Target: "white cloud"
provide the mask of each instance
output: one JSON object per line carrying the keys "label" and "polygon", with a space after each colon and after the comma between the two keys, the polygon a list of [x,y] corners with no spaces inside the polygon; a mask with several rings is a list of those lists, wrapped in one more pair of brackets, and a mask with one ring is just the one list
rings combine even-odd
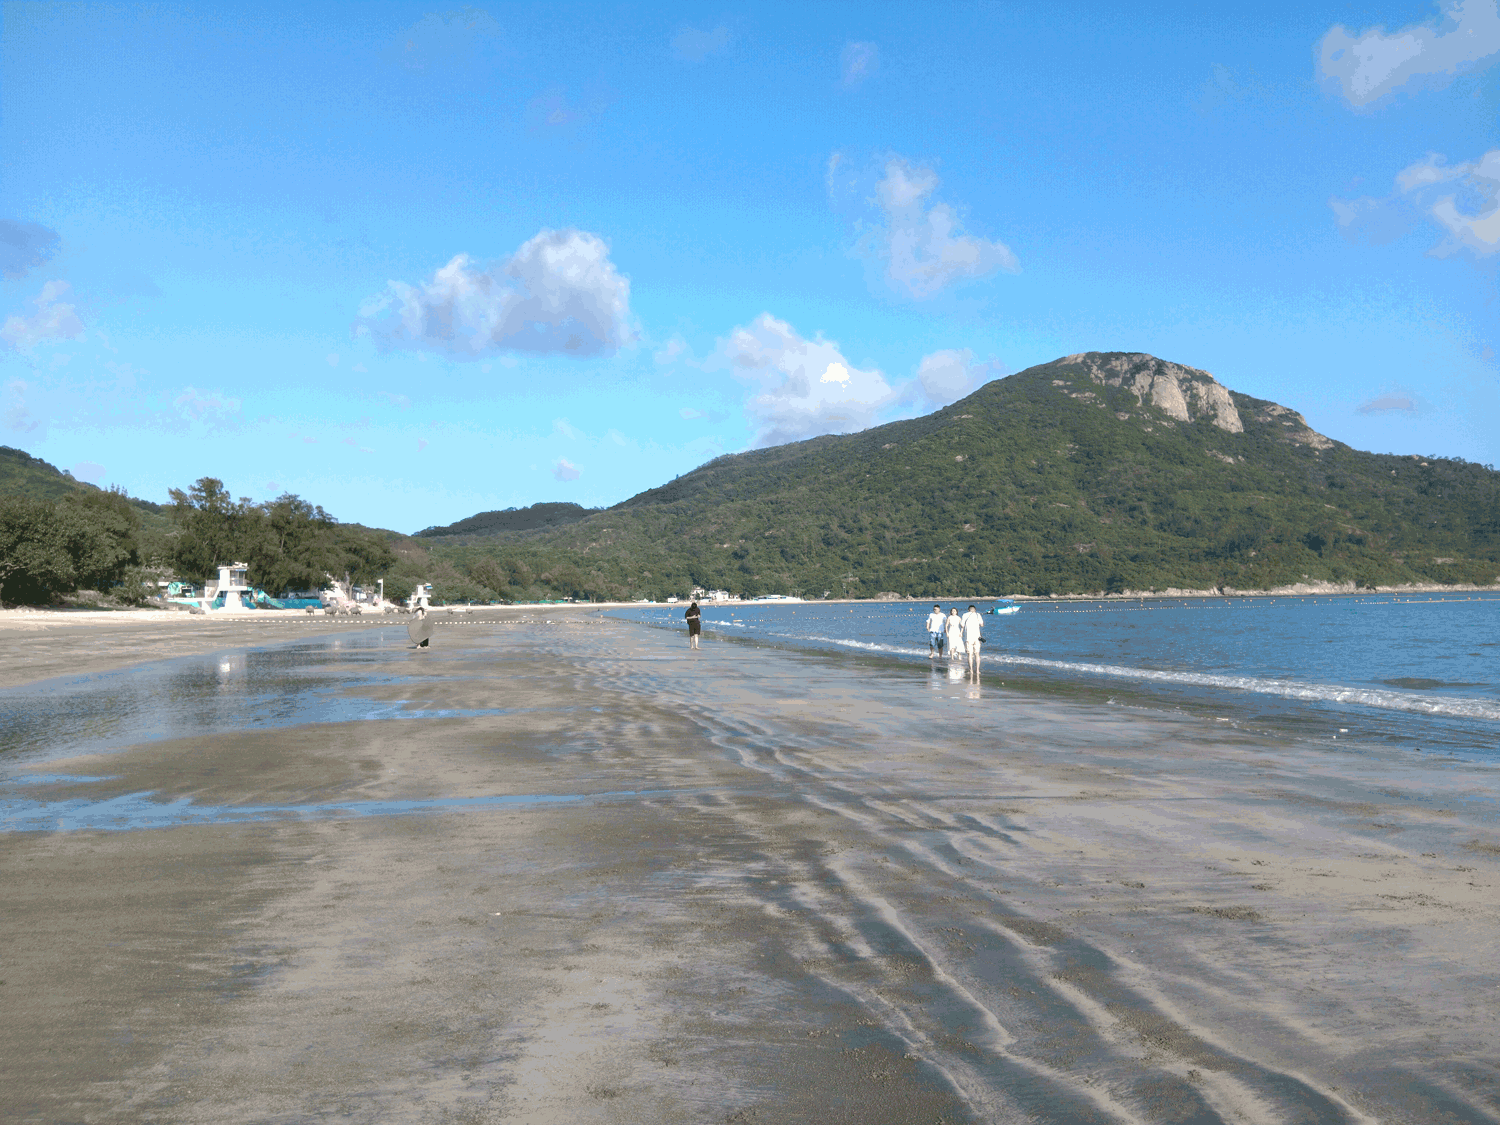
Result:
{"label": "white cloud", "polygon": [[567,136],[576,135],[578,131],[595,124],[601,119],[608,107],[607,99],[596,94],[580,102],[570,98],[568,91],[560,87],[553,87],[534,98],[528,103],[524,116],[525,123],[532,132],[543,135],[552,134]]}
{"label": "white cloud", "polygon": [[872,42],[852,42],[845,46],[840,56],[840,83],[846,88],[853,88],[860,85],[877,71],[879,67],[880,55],[878,45]]}
{"label": "white cloud", "polygon": [[1348,234],[1364,234],[1376,243],[1392,241],[1420,217],[1436,223],[1447,235],[1430,251],[1436,257],[1447,257],[1466,250],[1481,258],[1500,252],[1500,149],[1494,149],[1473,161],[1452,165],[1434,153],[1398,172],[1395,192],[1386,198],[1330,199],[1330,205],[1340,226]]}
{"label": "white cloud", "polygon": [[239,398],[225,395],[222,391],[200,391],[191,385],[186,387],[173,401],[173,405],[185,420],[213,425],[237,422],[243,405]]}
{"label": "white cloud", "polygon": [[565,458],[560,458],[553,464],[553,477],[560,481],[573,481],[579,479],[582,471]]}
{"label": "white cloud", "polygon": [[1411,395],[1403,392],[1394,392],[1381,395],[1362,404],[1355,409],[1362,414],[1376,414],[1398,412],[1414,414],[1418,411],[1418,404]]}
{"label": "white cloud", "polygon": [[1467,207],[1455,193],[1441,197],[1430,208],[1430,215],[1447,230],[1450,237],[1432,251],[1440,256],[1447,256],[1462,247],[1479,256],[1486,256],[1500,252],[1500,148],[1484,154],[1479,160],[1460,166],[1462,182],[1468,190]]}
{"label": "white cloud", "polygon": [[71,472],[75,479],[82,480],[97,485],[101,484],[107,475],[105,467],[96,463],[88,461],[81,461],[73,465]]}
{"label": "white cloud", "polygon": [[731,37],[727,27],[719,26],[710,31],[705,31],[690,27],[685,27],[678,31],[672,41],[673,54],[678,60],[696,63],[702,62],[711,56],[720,53],[728,47]]}
{"label": "white cloud", "polygon": [[691,364],[691,349],[685,340],[678,334],[674,334],[653,354],[654,361],[661,366],[668,366],[676,362],[683,356],[688,356],[687,362]]}
{"label": "white cloud", "polygon": [[58,233],[39,224],[0,220],[0,274],[7,278],[20,279],[33,268],[46,262],[56,251],[59,241]]}
{"label": "white cloud", "polygon": [[[881,266],[888,285],[916,300],[927,299],[956,284],[988,276],[998,271],[1019,272],[1017,257],[1005,244],[966,233],[955,209],[946,203],[930,201],[940,181],[932,169],[913,165],[902,157],[892,156],[886,163],[873,200],[879,212],[879,220],[867,229],[859,241],[857,252],[871,262]],[[831,158],[828,169],[830,184],[836,180],[842,161]]]}
{"label": "white cloud", "polygon": [[74,305],[64,300],[70,288],[66,281],[54,280],[45,283],[39,295],[32,302],[36,311],[30,316],[15,314],[8,317],[0,327],[0,340],[12,348],[26,350],[43,341],[55,339],[75,339],[83,334],[84,328]]}
{"label": "white cloud", "polygon": [[12,379],[5,384],[4,393],[0,400],[0,420],[6,429],[19,433],[46,436],[46,420],[33,413],[28,403],[28,393],[32,388],[22,379]]}
{"label": "white cloud", "polygon": [[389,54],[391,59],[404,70],[418,74],[463,68],[472,62],[478,46],[486,39],[499,33],[500,25],[482,9],[469,7],[445,13],[429,13],[405,32]]}
{"label": "white cloud", "polygon": [[592,233],[570,230],[542,230],[504,263],[489,270],[478,267],[467,254],[459,254],[418,287],[391,280],[383,293],[364,302],[355,332],[371,335],[382,348],[405,348],[444,354],[460,360],[482,359],[503,351],[587,355],[610,354],[635,339],[630,325],[629,281],[617,272],[604,241]]}
{"label": "white cloud", "polygon": [[[879,369],[858,369],[842,352],[837,342],[826,339],[821,333],[807,340],[788,324],[764,312],[747,326],[736,327],[723,339],[705,365],[708,370],[728,370],[751,390],[745,402],[746,417],[756,431],[752,444],[760,447],[801,440],[823,434],[856,432],[889,419],[937,409],[971,393],[988,380],[1005,373],[999,361],[976,362],[971,350],[941,350],[923,357],[912,377],[893,385]],[[684,420],[722,421],[724,415],[687,406],[678,412]]]}
{"label": "white cloud", "polygon": [[726,368],[753,392],[746,402],[746,414],[757,431],[753,443],[758,446],[774,445],[827,433],[848,433],[873,425],[878,410],[892,401],[892,389],[879,370],[855,368],[841,352],[836,342],[826,340],[820,332],[813,340],[804,339],[789,325],[764,312],[747,326],[737,327],[719,343],[711,365]]}
{"label": "white cloud", "polygon": [[586,436],[565,418],[556,418],[553,423],[554,433],[571,440],[576,440]]}
{"label": "white cloud", "polygon": [[975,364],[972,350],[941,350],[927,355],[920,361],[915,382],[925,400],[935,408],[949,404],[976,390],[983,382],[997,374],[998,365],[993,363]]}
{"label": "white cloud", "polygon": [[1500,17],[1495,0],[1454,0],[1442,8],[1442,19],[1434,23],[1415,24],[1389,34],[1379,27],[1354,35],[1341,25],[1331,29],[1318,44],[1318,73],[1325,85],[1335,89],[1354,107],[1364,107],[1414,81],[1436,85],[1445,84],[1453,75],[1476,64],[1490,62],[1500,55]]}
{"label": "white cloud", "polygon": [[330,353],[325,357],[328,365],[335,368],[339,365],[340,359],[340,355],[337,353]]}
{"label": "white cloud", "polygon": [[385,400],[394,406],[403,411],[408,409],[411,404],[410,398],[406,395],[385,391],[376,392],[377,397]]}

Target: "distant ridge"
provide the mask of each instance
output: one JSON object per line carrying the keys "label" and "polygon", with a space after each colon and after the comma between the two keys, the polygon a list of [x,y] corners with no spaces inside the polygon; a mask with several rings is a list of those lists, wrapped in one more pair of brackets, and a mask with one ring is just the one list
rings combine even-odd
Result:
{"label": "distant ridge", "polygon": [[446,526],[430,527],[416,533],[418,537],[487,536],[559,526],[577,522],[599,510],[584,508],[571,502],[549,502],[535,504],[525,508],[511,508],[480,513]]}
{"label": "distant ridge", "polygon": [[[103,491],[98,486],[77,479],[46,461],[15,447],[0,446],[0,495],[19,495],[35,500],[56,500],[71,494]],[[162,505],[131,497],[129,503],[143,510],[158,514],[162,512]]]}
{"label": "distant ridge", "polygon": [[1044,594],[1163,589],[1265,589],[1296,584],[1500,583],[1500,472],[1459,459],[1363,453],[1318,433],[1294,409],[1229,390],[1207,372],[1140,353],[1087,351],[992,381],[957,403],[922,418],[723,457],[602,512],[576,513],[568,522],[482,539],[477,518],[450,526],[474,529],[451,560],[463,569],[487,554],[555,591],[583,596],[657,597],[699,585],[746,593],[927,596],[946,591]]}

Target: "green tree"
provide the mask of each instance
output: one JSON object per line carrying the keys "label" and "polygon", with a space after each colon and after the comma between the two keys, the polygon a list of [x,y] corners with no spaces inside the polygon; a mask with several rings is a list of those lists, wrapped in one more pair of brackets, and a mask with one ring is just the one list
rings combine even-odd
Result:
{"label": "green tree", "polygon": [[247,527],[254,518],[249,500],[234,501],[219,478],[202,477],[186,491],[175,489],[168,490],[171,501],[170,515],[180,530],[173,547],[172,563],[180,574],[200,579],[215,576],[219,566],[238,561],[248,561],[234,556],[246,547]]}
{"label": "green tree", "polygon": [[17,496],[0,497],[0,599],[9,590],[13,602],[34,603],[50,600],[51,595],[73,589],[76,572],[58,521],[55,504]]}
{"label": "green tree", "polygon": [[127,567],[138,564],[137,538],[140,526],[139,515],[122,490],[112,489],[108,491],[77,493],[66,497],[57,504],[56,517],[75,571],[73,578],[78,587],[94,589],[106,593],[121,580]]}

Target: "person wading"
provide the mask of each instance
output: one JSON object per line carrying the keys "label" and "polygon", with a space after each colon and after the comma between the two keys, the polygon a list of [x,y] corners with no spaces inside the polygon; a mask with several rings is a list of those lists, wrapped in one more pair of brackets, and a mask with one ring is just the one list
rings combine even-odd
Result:
{"label": "person wading", "polygon": [[684,616],[687,622],[690,648],[695,650],[700,648],[699,640],[701,633],[701,612],[696,601],[693,601],[685,612]]}
{"label": "person wading", "polygon": [[926,621],[925,627],[929,636],[929,658],[935,658],[942,653],[944,644],[944,619],[940,606],[935,604]]}
{"label": "person wading", "polygon": [[975,682],[979,679],[983,621],[975,606],[971,604],[961,619],[961,625],[964,648],[967,655],[968,666],[971,677]]}
{"label": "person wading", "polygon": [[947,652],[950,663],[955,660],[963,657],[965,651],[962,636],[962,625],[957,608],[953,606],[945,620],[944,625]]}

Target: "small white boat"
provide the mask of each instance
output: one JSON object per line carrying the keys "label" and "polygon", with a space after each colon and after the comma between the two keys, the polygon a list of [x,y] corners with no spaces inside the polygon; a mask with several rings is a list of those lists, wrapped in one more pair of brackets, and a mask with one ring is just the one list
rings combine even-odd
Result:
{"label": "small white boat", "polygon": [[1018,613],[1021,607],[1007,599],[1001,601],[1001,603],[991,608],[988,612],[993,615],[1006,615]]}

